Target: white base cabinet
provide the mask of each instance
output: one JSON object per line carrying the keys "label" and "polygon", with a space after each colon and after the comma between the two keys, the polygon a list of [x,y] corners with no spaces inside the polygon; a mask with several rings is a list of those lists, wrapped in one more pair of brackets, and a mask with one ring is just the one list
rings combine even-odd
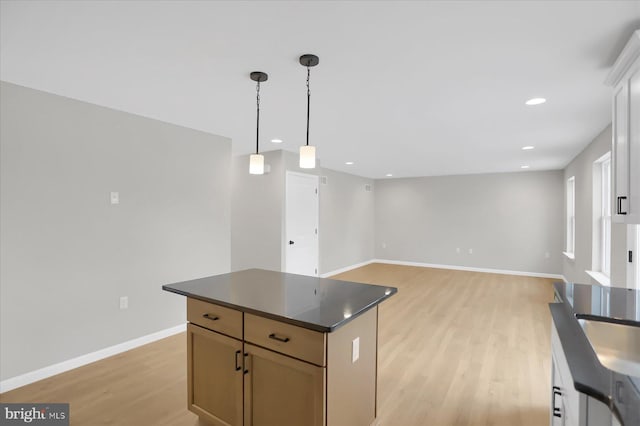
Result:
{"label": "white base cabinet", "polygon": [[551,340],[552,356],[550,422],[550,426],[621,426],[609,408],[603,403],[576,390],[572,376],[555,326],[552,322]]}

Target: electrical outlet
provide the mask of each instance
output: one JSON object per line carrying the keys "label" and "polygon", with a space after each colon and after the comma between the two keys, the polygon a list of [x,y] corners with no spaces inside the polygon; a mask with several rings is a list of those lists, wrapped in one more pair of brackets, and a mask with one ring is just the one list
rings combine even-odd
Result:
{"label": "electrical outlet", "polygon": [[359,358],[359,336],[352,341],[352,363],[355,363]]}
{"label": "electrical outlet", "polygon": [[469,255],[472,255],[473,253],[473,249],[471,248],[470,247],[468,251]]}
{"label": "electrical outlet", "polygon": [[550,258],[550,252],[546,251],[548,252],[545,252],[545,258],[548,259]]}
{"label": "electrical outlet", "polygon": [[456,253],[459,253],[457,254],[461,253],[461,249],[459,247],[457,248],[456,249]]}
{"label": "electrical outlet", "polygon": [[112,205],[119,204],[119,192],[110,192],[110,202]]}
{"label": "electrical outlet", "polygon": [[384,241],[381,245],[383,249],[386,249],[386,244]]}
{"label": "electrical outlet", "polygon": [[122,296],[124,297],[120,297],[120,310],[124,310],[128,309],[128,296]]}

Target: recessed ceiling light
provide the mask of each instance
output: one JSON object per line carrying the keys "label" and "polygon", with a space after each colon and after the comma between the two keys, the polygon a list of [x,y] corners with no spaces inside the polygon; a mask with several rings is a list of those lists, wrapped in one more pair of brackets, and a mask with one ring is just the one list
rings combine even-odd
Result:
{"label": "recessed ceiling light", "polygon": [[344,163],[347,165],[352,165],[355,163],[352,161],[348,161]]}
{"label": "recessed ceiling light", "polygon": [[524,103],[527,105],[537,105],[542,104],[546,102],[546,99],[544,98],[533,98],[528,100]]}
{"label": "recessed ceiling light", "polygon": [[536,147],[532,146],[525,146],[521,148],[523,149],[521,150],[532,150]]}
{"label": "recessed ceiling light", "polygon": [[523,165],[522,164],[521,169],[527,169],[531,167],[528,165]]}
{"label": "recessed ceiling light", "polygon": [[272,144],[273,143],[277,143],[278,144],[284,142],[280,139],[271,139]]}
{"label": "recessed ceiling light", "polygon": [[384,176],[388,177],[392,177],[394,175],[390,173],[388,173]]}

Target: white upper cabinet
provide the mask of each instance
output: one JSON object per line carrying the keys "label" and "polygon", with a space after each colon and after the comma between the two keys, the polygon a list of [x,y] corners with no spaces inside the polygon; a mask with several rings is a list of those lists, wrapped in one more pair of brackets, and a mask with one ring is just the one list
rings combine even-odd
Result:
{"label": "white upper cabinet", "polygon": [[613,86],[613,110],[612,125],[613,139],[612,144],[613,178],[612,220],[619,223],[640,224],[640,30],[636,30],[616,61],[606,81],[607,84]]}

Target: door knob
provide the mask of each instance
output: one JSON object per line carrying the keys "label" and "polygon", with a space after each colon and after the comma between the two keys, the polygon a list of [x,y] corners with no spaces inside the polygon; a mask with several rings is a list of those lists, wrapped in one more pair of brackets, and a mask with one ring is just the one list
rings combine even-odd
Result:
{"label": "door knob", "polygon": [[289,243],[289,245],[293,245],[294,243],[294,241],[290,240]]}

